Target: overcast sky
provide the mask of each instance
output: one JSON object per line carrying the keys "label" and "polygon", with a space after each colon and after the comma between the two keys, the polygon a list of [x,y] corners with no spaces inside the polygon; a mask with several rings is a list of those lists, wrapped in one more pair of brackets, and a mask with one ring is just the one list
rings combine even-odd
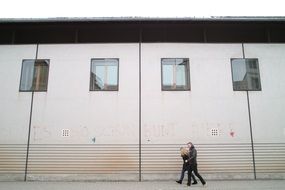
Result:
{"label": "overcast sky", "polygon": [[75,0],[77,1],[69,0],[0,0],[0,18],[35,18],[58,17],[125,17],[129,16],[136,17],[196,17],[225,16],[285,16],[285,0],[171,0],[173,1],[167,0]]}

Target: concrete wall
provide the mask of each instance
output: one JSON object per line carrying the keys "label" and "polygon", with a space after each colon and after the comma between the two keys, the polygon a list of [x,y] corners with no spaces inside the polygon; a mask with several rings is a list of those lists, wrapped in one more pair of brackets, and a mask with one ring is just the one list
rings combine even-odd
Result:
{"label": "concrete wall", "polygon": [[[34,108],[35,112],[33,116],[33,127],[36,132],[32,134],[32,143],[50,143],[55,144],[59,143],[84,144],[93,143],[92,138],[96,139],[95,144],[133,144],[137,143],[138,135],[138,74],[138,44],[117,44],[107,45],[101,44],[93,45],[40,45],[38,59],[50,59],[50,68],[48,88],[48,92],[40,93],[36,93],[34,100],[35,105]],[[89,91],[91,58],[119,58],[119,91]],[[66,138],[61,137],[62,129],[70,129],[70,137]]]}
{"label": "concrete wall", "polygon": [[285,119],[283,113],[285,105],[285,79],[284,75],[285,67],[285,55],[284,53],[285,45],[271,44],[245,44],[245,57],[249,58],[253,57],[258,58],[260,70],[261,83],[262,87],[262,91],[258,92],[250,92],[249,95],[251,108],[254,142],[259,143],[285,143]]}
{"label": "concrete wall", "polygon": [[[247,99],[243,92],[234,92],[232,89],[231,68],[230,59],[234,57],[242,57],[242,49],[240,44],[161,44],[144,44],[142,50],[142,73],[149,73],[142,75],[142,95],[143,143],[168,143],[187,142],[191,139],[193,142],[200,143],[243,143],[250,142],[249,126],[247,108]],[[190,69],[191,91],[161,91],[161,58],[189,58],[190,64]],[[157,127],[162,127],[165,134],[162,133],[153,138],[150,131],[155,132]],[[211,136],[211,131],[212,127],[217,129],[221,132],[219,137]],[[230,134],[231,130],[237,134],[233,137]]]}
{"label": "concrete wall", "polygon": [[6,45],[4,46],[0,46],[0,92],[0,130],[1,128],[0,137],[0,169],[0,175],[2,180],[2,175],[4,172],[3,179],[6,180],[23,180],[25,167],[28,131],[31,100],[31,93],[20,93],[19,90],[22,62],[23,59],[34,58],[36,57],[36,45],[20,45],[14,46]]}
{"label": "concrete wall", "polygon": [[249,94],[251,110],[253,137],[255,153],[257,177],[260,178],[272,178],[272,176],[278,177],[285,176],[281,173],[284,171],[285,156],[284,152],[285,132],[285,120],[283,112],[285,105],[285,78],[284,74],[285,68],[285,63],[284,44],[245,44],[245,56],[249,58],[254,57],[258,58],[259,62],[262,91],[260,92],[250,92]]}
{"label": "concrete wall", "polygon": [[1,65],[0,74],[0,82],[1,90],[0,97],[1,107],[0,111],[1,131],[1,136],[0,140],[1,144],[26,144],[27,140],[28,128],[31,100],[31,93],[20,93],[19,90],[22,62],[23,59],[31,58],[34,59],[36,55],[35,53],[36,47],[35,45],[20,45],[18,46],[0,46],[0,61]]}
{"label": "concrete wall", "polygon": [[[163,179],[176,179],[180,173],[181,161],[178,148],[190,140],[196,145],[199,155],[198,159],[200,172],[208,179],[254,178],[254,170],[247,97],[246,92],[233,91],[230,58],[243,58],[242,44],[148,43],[142,44],[140,53],[138,44],[108,44],[38,45],[38,59],[50,59],[48,92],[34,92],[27,178],[33,180],[139,180],[139,65],[141,53],[141,166],[142,180]],[[245,58],[258,58],[261,78],[262,91],[249,92],[249,98],[257,178],[284,178],[285,169],[284,156],[285,152],[284,131],[285,118],[281,116],[285,101],[284,78],[283,72],[285,63],[284,44],[244,44]],[[31,100],[31,92],[19,92],[22,59],[34,59],[36,55],[36,45],[12,45],[10,46],[0,46],[0,67],[6,69],[0,69],[0,99],[1,105],[0,114],[0,154],[1,180],[22,180],[25,172],[25,167]],[[89,90],[91,58],[119,58],[119,91],[106,92]],[[189,58],[190,68],[191,91],[161,91],[161,58]],[[70,137],[62,137],[62,129],[69,129]],[[219,131],[219,136],[212,136],[212,129]]]}

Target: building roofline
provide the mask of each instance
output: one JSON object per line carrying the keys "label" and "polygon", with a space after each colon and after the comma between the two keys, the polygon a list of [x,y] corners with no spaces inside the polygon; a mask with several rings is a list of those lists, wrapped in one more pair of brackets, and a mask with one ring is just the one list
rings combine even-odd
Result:
{"label": "building roofline", "polygon": [[54,43],[112,43],[163,42],[177,42],[181,43],[188,42],[219,43],[285,43],[285,17],[221,17],[197,18],[193,17],[173,18],[130,17],[82,17],[78,18],[66,17],[60,17],[58,18],[26,18],[20,19],[16,18],[10,19],[0,19],[0,44],[13,44]]}
{"label": "building roofline", "polygon": [[278,16],[280,17],[275,16],[269,17],[249,17],[245,16],[241,17],[223,16],[214,16],[210,17],[62,17],[40,18],[0,18],[0,23],[34,23],[57,22],[134,22],[145,21],[150,22],[165,21],[180,21],[199,22],[203,21],[208,22],[218,22],[220,21],[225,22],[229,21],[244,22],[281,22],[285,21],[285,15],[284,17]]}

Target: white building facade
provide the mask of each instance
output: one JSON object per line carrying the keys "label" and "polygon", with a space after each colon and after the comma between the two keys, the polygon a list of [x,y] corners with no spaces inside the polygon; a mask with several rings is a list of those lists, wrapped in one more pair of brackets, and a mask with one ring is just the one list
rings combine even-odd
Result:
{"label": "white building facade", "polygon": [[[104,23],[104,31],[117,24],[122,24],[116,30],[119,36],[113,39],[111,34],[99,34],[109,40],[97,41],[92,37],[83,42],[86,28],[80,25],[85,21],[76,23],[75,42],[63,42],[54,37],[61,32],[51,30],[48,22],[35,29],[32,23],[3,22],[0,26],[4,34],[11,34],[11,44],[5,41],[8,37],[3,37],[0,49],[0,180],[95,180],[174,180],[179,178],[182,164],[179,148],[190,141],[194,143],[198,152],[198,170],[205,179],[285,179],[285,119],[283,111],[285,106],[285,47],[284,37],[278,37],[276,31],[284,31],[284,22],[279,22],[272,26],[266,21],[260,23],[256,21],[240,26],[240,30],[250,30],[251,25],[257,24],[271,28],[270,41],[255,39],[241,33],[232,34],[227,37],[217,35],[211,38],[212,25],[219,21],[209,21],[199,24],[206,28],[202,34],[203,41],[188,39],[187,35],[172,40],[171,31],[176,30],[173,35],[179,35],[179,26],[171,26],[171,21],[150,21],[146,23],[128,22],[135,34],[138,30],[138,37],[123,37],[125,41],[118,41],[124,34],[122,27],[126,21],[112,21]],[[245,64],[247,59],[256,60],[253,66],[247,65],[257,71],[255,83],[250,83],[246,76],[247,70],[236,72],[232,62],[238,59]],[[40,35],[27,35],[31,38],[24,41],[25,31],[34,31],[51,32],[51,37],[43,42],[39,41],[45,38]],[[237,73],[241,74],[240,81],[249,85],[237,90],[233,85]],[[159,40],[160,34],[156,34],[156,22],[164,23],[162,31],[167,37],[163,40]],[[230,32],[227,20],[220,31]],[[192,25],[199,21],[189,20],[183,26]],[[93,25],[101,29],[101,22],[94,20]],[[55,23],[54,29],[63,23]],[[63,24],[69,27],[69,22]]]}

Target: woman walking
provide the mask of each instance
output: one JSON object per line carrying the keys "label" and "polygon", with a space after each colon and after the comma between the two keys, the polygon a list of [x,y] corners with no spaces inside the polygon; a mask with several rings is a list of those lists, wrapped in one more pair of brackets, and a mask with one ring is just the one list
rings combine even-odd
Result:
{"label": "woman walking", "polygon": [[[183,160],[183,165],[180,178],[177,182],[176,180],[177,183],[182,184],[183,178],[184,178],[184,174],[187,170],[189,175],[189,172],[190,166],[188,161],[189,157],[189,150],[187,148],[183,147],[180,148],[180,153]],[[194,182],[191,184],[197,184],[197,181],[192,173],[191,172],[191,177],[190,175],[187,176],[189,177],[187,178],[192,177]],[[188,180],[189,182],[189,179]]]}

